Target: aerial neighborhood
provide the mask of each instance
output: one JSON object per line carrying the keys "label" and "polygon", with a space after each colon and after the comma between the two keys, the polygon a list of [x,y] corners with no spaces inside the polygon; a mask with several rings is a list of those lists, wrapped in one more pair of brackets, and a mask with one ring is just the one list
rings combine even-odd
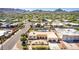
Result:
{"label": "aerial neighborhood", "polygon": [[[41,7],[41,9],[33,9],[32,11],[28,11],[28,8],[24,9],[20,9],[8,8],[0,8],[0,50],[78,50],[79,48],[79,9],[75,10],[74,9],[74,8],[71,10],[71,8],[66,8],[62,9],[63,8],[57,8],[54,10],[53,10],[54,8],[47,10],[44,9],[44,11]],[[71,11],[68,11],[68,9],[70,9]]]}

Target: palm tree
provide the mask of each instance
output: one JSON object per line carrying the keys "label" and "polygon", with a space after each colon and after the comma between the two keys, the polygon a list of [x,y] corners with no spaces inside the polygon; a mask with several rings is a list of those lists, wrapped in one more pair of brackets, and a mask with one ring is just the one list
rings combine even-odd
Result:
{"label": "palm tree", "polygon": [[27,40],[26,36],[21,36],[21,41],[26,41]]}
{"label": "palm tree", "polygon": [[21,39],[19,40],[23,41],[27,41],[27,35],[23,34],[21,35]]}

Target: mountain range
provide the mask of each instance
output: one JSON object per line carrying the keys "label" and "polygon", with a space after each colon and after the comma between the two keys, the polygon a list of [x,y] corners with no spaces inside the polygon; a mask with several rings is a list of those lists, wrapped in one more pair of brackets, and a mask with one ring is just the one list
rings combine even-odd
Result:
{"label": "mountain range", "polygon": [[0,8],[0,13],[22,13],[27,11],[25,10],[19,9],[9,8]]}
{"label": "mountain range", "polygon": [[[40,9],[41,10],[38,9],[31,11],[23,9],[21,9],[15,8],[17,9],[13,8],[0,8],[0,13],[18,13],[31,12],[69,12],[65,10],[64,10],[61,8],[59,8],[53,11],[47,11]],[[75,10],[73,11],[69,11],[72,12],[79,12],[79,10]]]}

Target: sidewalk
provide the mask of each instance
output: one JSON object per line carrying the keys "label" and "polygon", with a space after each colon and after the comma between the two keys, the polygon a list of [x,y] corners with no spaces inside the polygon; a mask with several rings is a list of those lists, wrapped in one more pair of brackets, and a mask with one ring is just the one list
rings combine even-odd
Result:
{"label": "sidewalk", "polygon": [[76,50],[74,49],[79,49],[79,47],[74,43],[70,43],[62,42],[66,45],[67,49]]}
{"label": "sidewalk", "polygon": [[58,45],[57,43],[49,43],[49,46],[51,50],[60,50],[61,49]]}

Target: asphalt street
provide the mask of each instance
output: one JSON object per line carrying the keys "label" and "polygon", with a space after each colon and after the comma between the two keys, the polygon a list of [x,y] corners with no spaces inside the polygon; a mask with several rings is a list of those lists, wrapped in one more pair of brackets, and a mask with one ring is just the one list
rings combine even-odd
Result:
{"label": "asphalt street", "polygon": [[2,50],[11,50],[20,38],[21,34],[23,34],[27,32],[29,30],[31,23],[27,21],[24,28],[23,28],[19,30],[13,35],[2,44],[0,48]]}

